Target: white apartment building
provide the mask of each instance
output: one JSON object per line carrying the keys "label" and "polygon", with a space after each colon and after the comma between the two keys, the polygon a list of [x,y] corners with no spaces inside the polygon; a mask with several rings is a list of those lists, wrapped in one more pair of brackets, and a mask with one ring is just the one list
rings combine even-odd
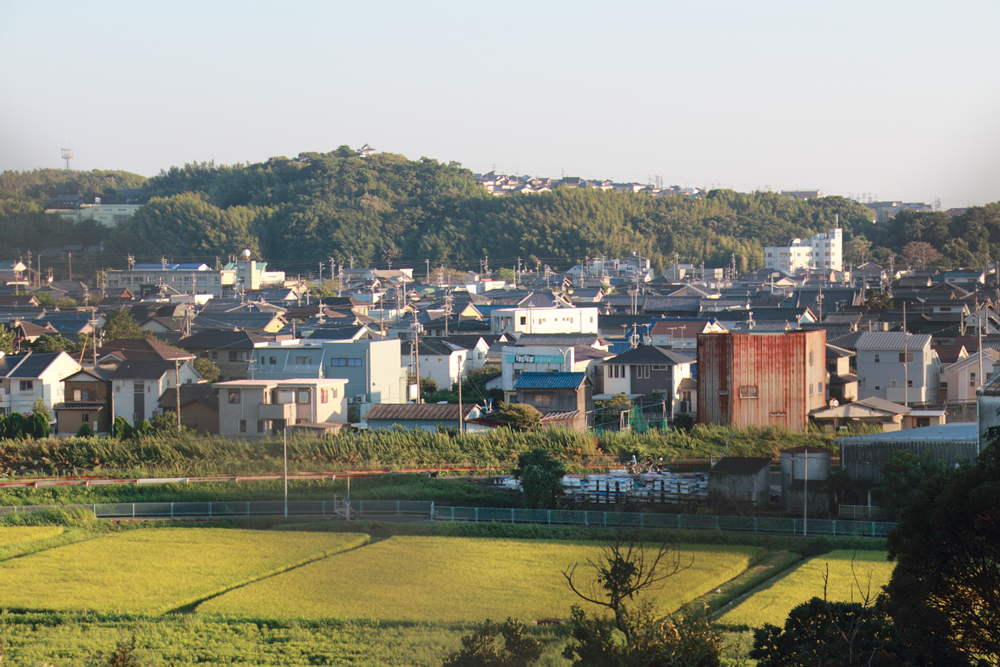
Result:
{"label": "white apartment building", "polygon": [[215,297],[231,296],[241,287],[246,290],[253,290],[265,287],[280,287],[284,285],[285,273],[267,271],[267,263],[252,261],[241,261],[228,264],[220,269],[212,269],[206,264],[180,264],[163,262],[158,264],[135,264],[131,270],[109,270],[107,274],[108,288],[128,288],[136,297],[140,296],[141,288],[163,285],[185,294],[209,294]]}
{"label": "white apartment building", "polygon": [[96,204],[82,204],[78,208],[62,209],[47,209],[46,214],[57,215],[63,219],[77,223],[87,220],[92,220],[105,227],[115,227],[131,218],[141,206],[140,204],[101,204],[99,197]]}
{"label": "white apartment building", "polygon": [[527,308],[515,307],[494,310],[491,314],[491,333],[496,335],[508,333],[555,334],[584,333],[598,333],[598,308],[563,308],[557,307]]}
{"label": "white apartment building", "polygon": [[787,246],[765,247],[765,268],[779,270],[792,274],[813,269],[843,271],[843,230],[838,227],[826,233],[819,233],[808,239],[792,239]]}

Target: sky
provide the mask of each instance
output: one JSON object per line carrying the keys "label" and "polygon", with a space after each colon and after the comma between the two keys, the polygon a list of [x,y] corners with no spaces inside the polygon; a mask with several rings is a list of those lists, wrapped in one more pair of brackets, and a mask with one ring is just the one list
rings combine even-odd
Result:
{"label": "sky", "polygon": [[144,2],[0,0],[0,171],[62,167],[61,148],[73,148],[73,169],[120,169],[148,176],[189,162],[244,163],[368,144],[381,151],[458,163],[473,171],[588,178],[738,190],[813,190],[860,199],[918,201],[950,208],[1000,201],[1000,57],[996,45],[1000,8],[997,0],[820,2],[722,1],[472,3],[428,0],[397,2],[150,0]]}

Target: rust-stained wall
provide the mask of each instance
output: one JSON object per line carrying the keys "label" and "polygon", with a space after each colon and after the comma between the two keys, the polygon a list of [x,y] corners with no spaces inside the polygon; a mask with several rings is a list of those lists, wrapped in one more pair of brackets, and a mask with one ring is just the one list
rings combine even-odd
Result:
{"label": "rust-stained wall", "polygon": [[[825,357],[826,331],[820,330],[762,334],[742,333],[704,334],[698,335],[698,424],[730,424],[734,426],[779,426],[801,432],[808,428],[808,415],[811,411],[825,407],[827,394]],[[741,397],[741,387],[756,388],[756,398],[750,388]]]}

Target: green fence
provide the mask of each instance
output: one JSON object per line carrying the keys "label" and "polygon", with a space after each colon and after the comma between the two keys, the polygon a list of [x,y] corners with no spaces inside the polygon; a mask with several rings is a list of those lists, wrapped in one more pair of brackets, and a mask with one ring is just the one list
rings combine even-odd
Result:
{"label": "green fence", "polygon": [[622,526],[652,528],[715,530],[740,532],[848,536],[885,537],[896,524],[885,522],[832,520],[791,518],[715,516],[676,514],[603,512],[599,511],[543,510],[434,506],[433,519],[448,521],[474,521],[608,527]]}

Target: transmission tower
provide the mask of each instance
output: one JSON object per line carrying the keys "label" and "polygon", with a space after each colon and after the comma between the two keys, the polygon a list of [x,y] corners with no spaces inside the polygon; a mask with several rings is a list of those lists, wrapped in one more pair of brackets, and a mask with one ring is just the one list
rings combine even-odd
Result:
{"label": "transmission tower", "polygon": [[70,161],[73,157],[73,148],[61,148],[61,158],[66,161],[66,170],[70,169]]}

